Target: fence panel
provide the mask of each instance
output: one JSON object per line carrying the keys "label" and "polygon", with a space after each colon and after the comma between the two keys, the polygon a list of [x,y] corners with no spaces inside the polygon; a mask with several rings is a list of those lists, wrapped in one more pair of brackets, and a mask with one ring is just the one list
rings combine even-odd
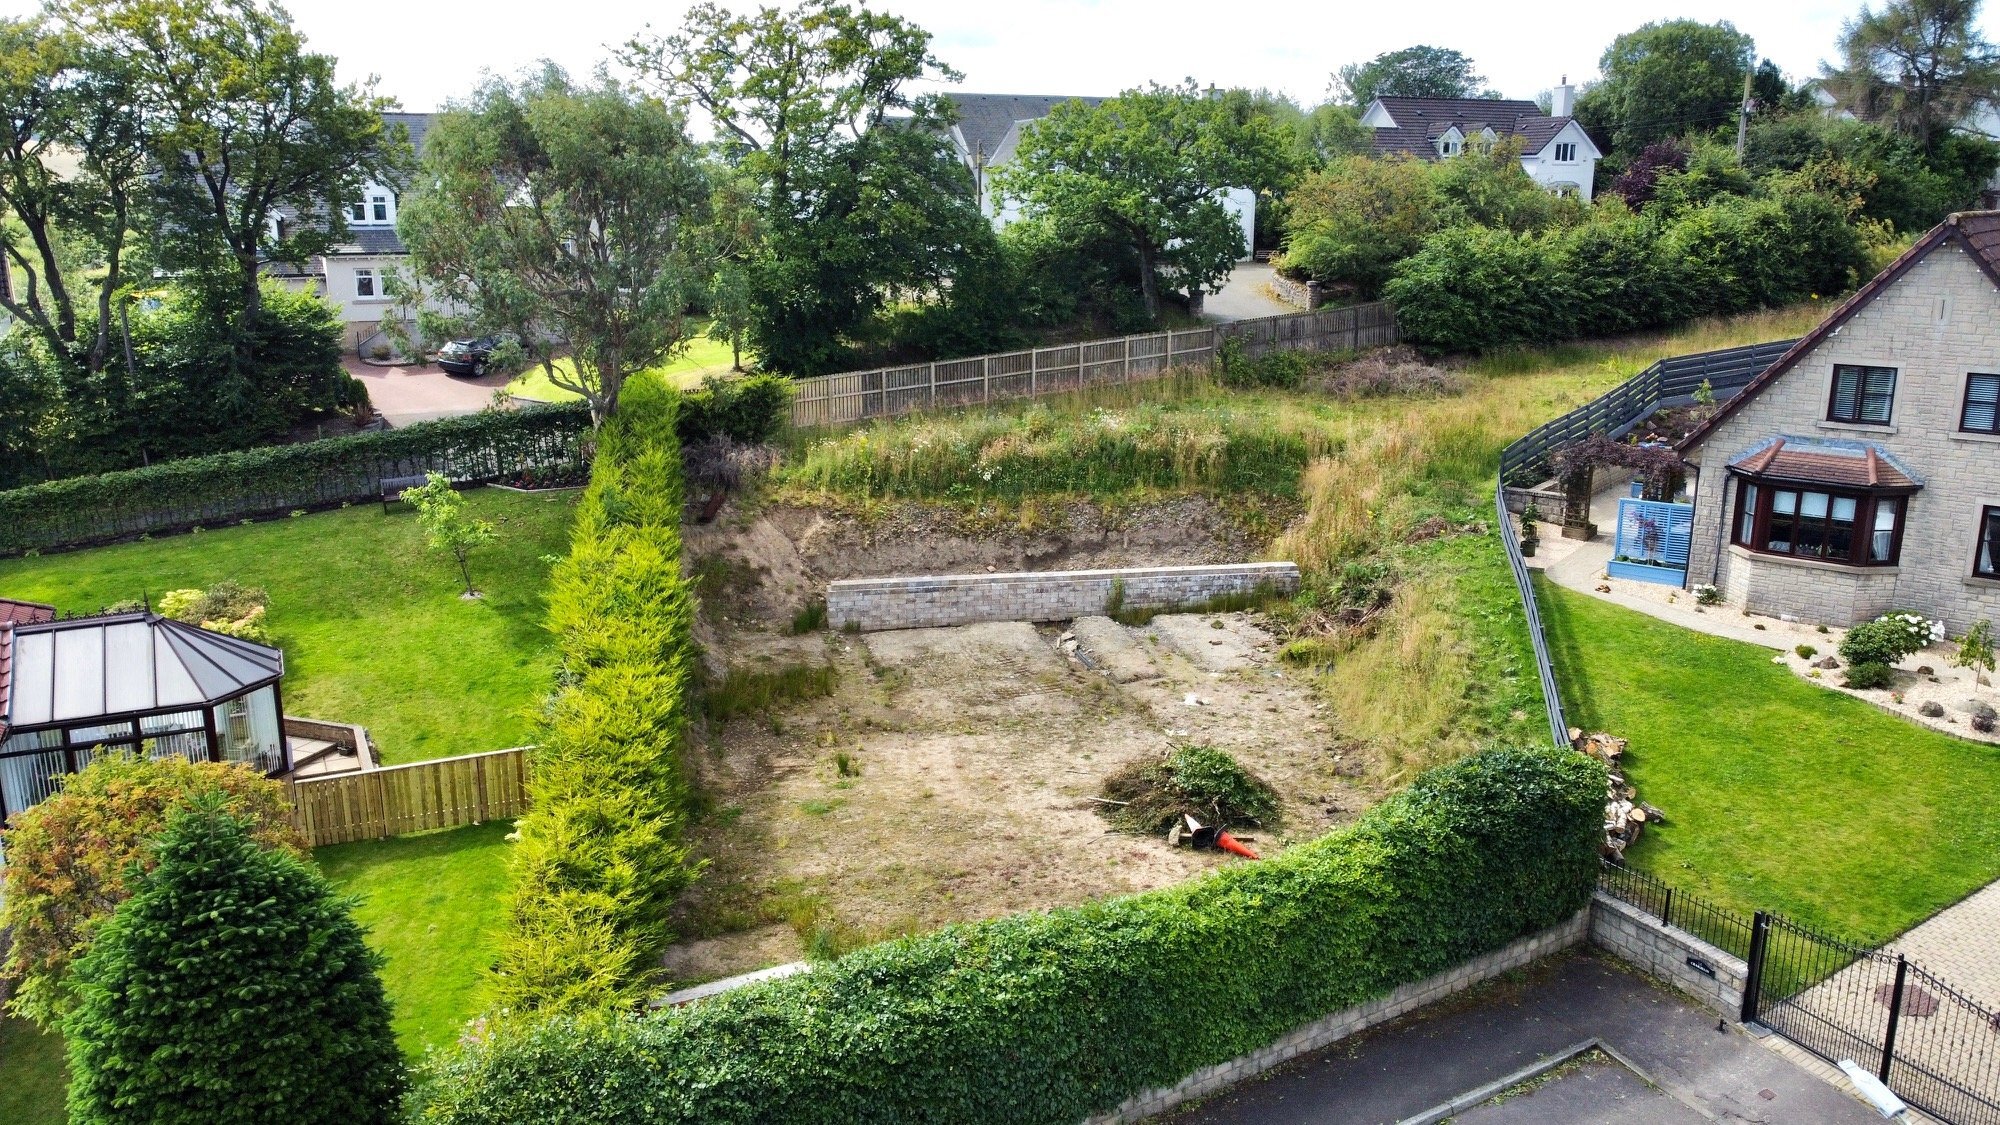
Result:
{"label": "fence panel", "polygon": [[381,838],[419,831],[460,826],[519,815],[527,809],[525,747],[459,757],[441,759],[329,777],[297,780],[290,783],[295,823],[310,847]]}

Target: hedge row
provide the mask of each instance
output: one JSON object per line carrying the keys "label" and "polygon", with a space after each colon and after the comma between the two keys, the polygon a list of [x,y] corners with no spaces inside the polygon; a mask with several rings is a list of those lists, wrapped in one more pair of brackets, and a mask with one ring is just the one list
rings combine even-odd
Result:
{"label": "hedge row", "polygon": [[618,412],[600,432],[591,482],[580,500],[568,557],[552,571],[548,623],[557,636],[562,670],[532,762],[531,809],[522,819],[511,861],[510,929],[504,941],[499,976],[500,1003],[515,1011],[590,1011],[636,1000],[655,974],[669,935],[666,912],[696,871],[683,841],[692,794],[681,764],[693,678],[693,595],[682,575],[679,529],[683,503],[675,394],[653,376],[642,376],[625,385]]}
{"label": "hedge row", "polygon": [[1318,1017],[1364,1001],[1564,920],[1588,902],[1597,865],[1604,773],[1583,755],[1551,751],[1492,751],[1425,774],[1347,829],[1260,863],[1237,865],[1184,885],[1106,902],[955,927],[864,949],[800,975],[656,1015],[560,1019],[498,1027],[484,1040],[433,1059],[412,1101],[415,1119],[442,1125],[559,1120],[570,1122],[932,1122],[1072,1124],[1138,1093],[1255,1049]]}
{"label": "hedge row", "polygon": [[0,493],[0,554],[59,548],[378,498],[381,479],[439,471],[458,479],[492,480],[534,468],[583,466],[589,459],[590,415],[580,404],[477,414],[298,444],[254,448],[166,462],[154,466],[61,480]]}
{"label": "hedge row", "polygon": [[1849,290],[1869,263],[1860,234],[1836,204],[1817,194],[1795,193],[1773,197],[1725,197],[1665,220],[1651,215],[1600,217],[1575,227],[1528,235],[1468,225],[1430,235],[1419,252],[1400,263],[1384,294],[1394,305],[1404,341],[1452,351],[1605,336],[1675,325],[1694,318],[1788,304]]}

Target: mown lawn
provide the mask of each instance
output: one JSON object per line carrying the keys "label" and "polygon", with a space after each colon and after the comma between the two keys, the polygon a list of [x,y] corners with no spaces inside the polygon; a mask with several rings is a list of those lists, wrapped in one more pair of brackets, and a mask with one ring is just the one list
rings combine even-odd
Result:
{"label": "mown lawn", "polygon": [[525,495],[481,488],[466,495],[472,510],[499,525],[499,540],[473,555],[473,578],[486,597],[461,600],[455,564],[425,547],[413,512],[402,505],[386,515],[374,504],[289,519],[47,556],[0,561],[0,595],[48,602],[67,612],[95,611],[109,604],[232,579],[270,592],[272,634],[286,655],[285,707],[291,714],[358,723],[367,727],[389,764],[524,745],[529,738],[528,709],[548,690],[553,673],[552,639],[543,628],[546,556],[565,554],[576,493]]}
{"label": "mown lawn", "polygon": [[42,1033],[31,1021],[0,1015],[0,1121],[10,1125],[62,1125],[66,1121],[65,1094],[67,1079],[63,1043],[59,1035]]}
{"label": "mown lawn", "polygon": [[[733,369],[733,354],[730,346],[702,335],[706,330],[705,322],[694,329],[696,333],[682,353],[656,369],[668,377],[673,385],[686,389],[698,386],[703,378],[710,375],[725,375]],[[509,395],[546,402],[572,401],[580,397],[576,393],[555,386],[539,364],[534,364],[511,381],[505,389]],[[557,367],[568,370],[569,360],[557,360]],[[746,366],[752,361],[746,353],[744,360]]]}
{"label": "mown lawn", "polygon": [[481,1007],[484,974],[495,963],[504,915],[506,837],[514,823],[505,821],[422,835],[319,848],[314,857],[325,874],[343,893],[359,897],[353,916],[369,929],[368,943],[388,959],[380,974],[395,1011],[394,1025],[401,1048],[415,1058],[428,1048],[448,1046]]}
{"label": "mown lawn", "polygon": [[1692,632],[1545,582],[1540,588],[1542,608],[1571,723],[1630,739],[1629,774],[1641,797],[1667,813],[1667,824],[1649,829],[1627,858],[1633,865],[1744,913],[1766,908],[1871,946],[1886,940],[2000,875],[2000,751],[1911,725],[1855,699],[1817,687],[1774,665],[1767,649]]}

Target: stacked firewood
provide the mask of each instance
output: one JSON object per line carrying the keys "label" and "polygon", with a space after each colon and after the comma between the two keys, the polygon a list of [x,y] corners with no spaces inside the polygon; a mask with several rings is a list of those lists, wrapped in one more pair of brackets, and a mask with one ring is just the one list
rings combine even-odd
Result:
{"label": "stacked firewood", "polygon": [[1627,740],[1601,732],[1586,733],[1572,727],[1569,733],[1573,748],[1602,762],[1607,768],[1607,790],[1604,822],[1605,836],[1603,855],[1621,862],[1626,848],[1637,842],[1647,823],[1662,823],[1665,817],[1656,807],[1638,800],[1636,791],[1626,777],[1621,760],[1627,748]]}

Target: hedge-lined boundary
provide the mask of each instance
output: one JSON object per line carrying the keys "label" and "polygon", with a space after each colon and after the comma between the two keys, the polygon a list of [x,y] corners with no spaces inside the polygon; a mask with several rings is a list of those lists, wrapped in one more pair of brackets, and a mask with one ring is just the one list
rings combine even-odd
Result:
{"label": "hedge-lined boundary", "polygon": [[1604,774],[1584,755],[1552,750],[1489,752],[1427,773],[1349,828],[1261,863],[1237,865],[1183,885],[1107,902],[960,926],[864,949],[807,973],[648,1017],[572,1018],[497,1026],[485,1040],[433,1059],[412,1102],[419,1121],[455,1125],[561,1119],[568,1122],[932,1122],[1072,1125],[1142,1092],[1261,1047],[1302,1025],[1566,920],[1589,900],[1596,876]]}
{"label": "hedge-lined boundary", "polygon": [[584,466],[589,460],[590,418],[580,403],[477,414],[291,445],[263,447],[172,461],[149,467],[66,479],[0,493],[0,555],[77,546],[378,498],[382,479],[438,471],[458,480],[484,481],[508,477],[527,469]]}
{"label": "hedge-lined boundary", "polygon": [[511,865],[510,931],[504,939],[499,977],[499,1003],[512,1010],[591,1011],[635,1000],[657,973],[659,958],[670,938],[665,914],[696,873],[683,841],[692,794],[681,765],[694,676],[692,586],[682,578],[680,528],[683,503],[676,395],[655,377],[628,381],[616,416],[600,431],[591,482],[580,499],[569,555],[550,576],[549,626],[557,635],[562,671],[531,761],[530,810],[521,820]]}

